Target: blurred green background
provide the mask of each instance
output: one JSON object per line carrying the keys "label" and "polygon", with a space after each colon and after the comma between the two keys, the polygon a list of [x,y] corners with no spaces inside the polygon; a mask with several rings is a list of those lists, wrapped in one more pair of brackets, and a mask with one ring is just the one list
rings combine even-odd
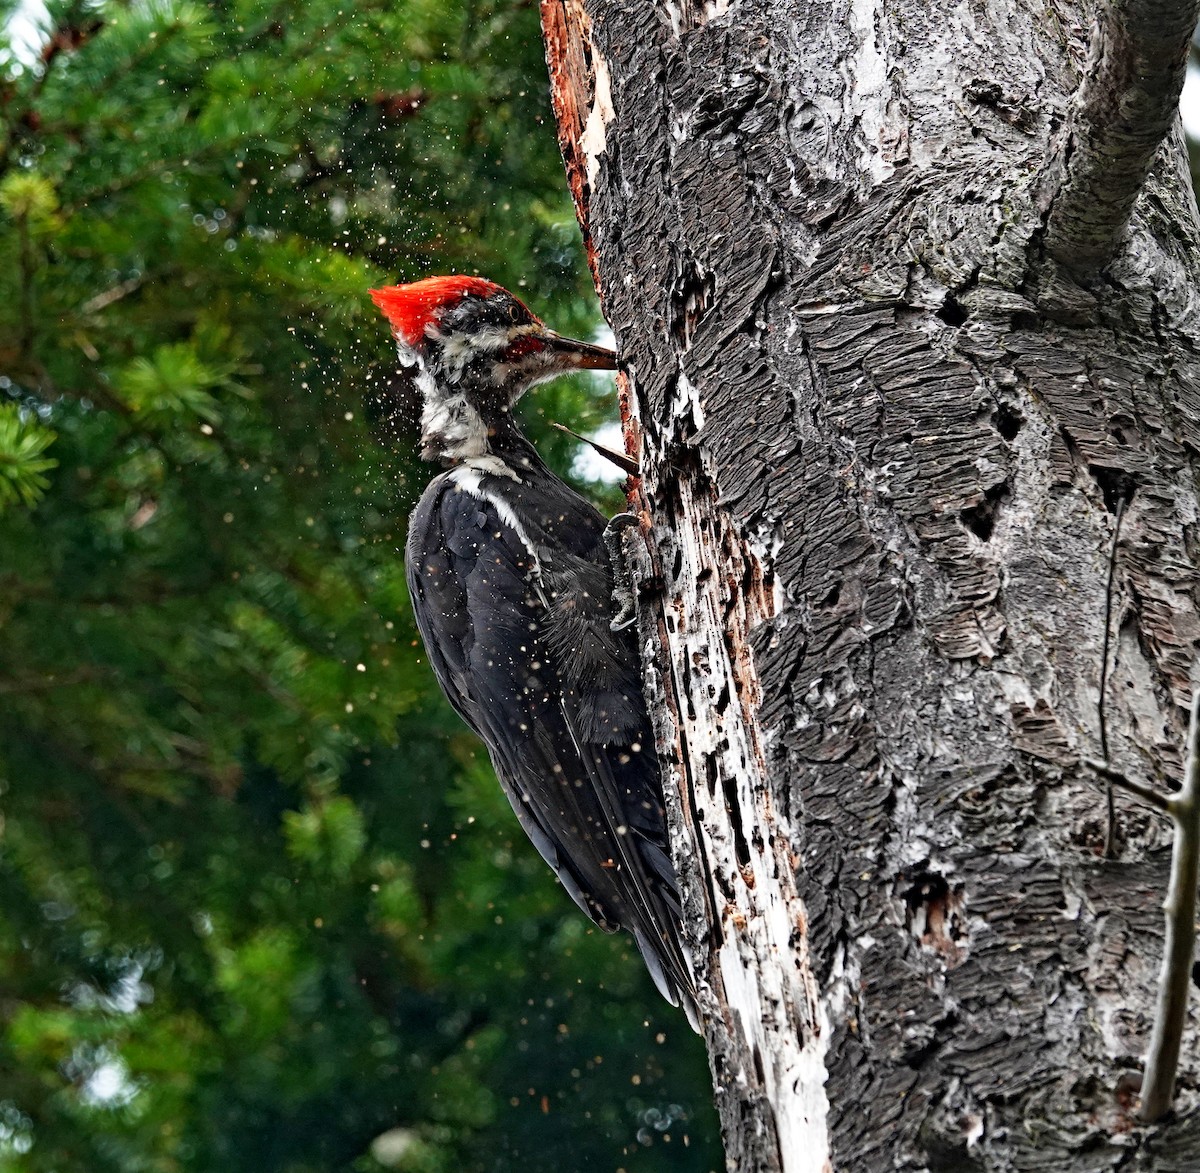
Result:
{"label": "blurred green background", "polygon": [[[599,324],[557,153],[535,4],[518,0],[122,2],[54,4],[31,39],[27,9],[0,3],[0,326],[0,1170],[45,1173],[420,1171],[714,1170],[721,1165],[703,1050],[680,1014],[659,1000],[627,939],[593,932],[525,842],[478,745],[442,702],[416,642],[403,582],[404,521],[429,476],[386,394],[393,347],[365,292],[372,285],[452,270],[483,273],[519,292],[556,328],[589,337]],[[588,430],[616,417],[610,391],[559,381],[525,401],[527,427],[551,463],[568,476],[576,451],[546,420]]]}

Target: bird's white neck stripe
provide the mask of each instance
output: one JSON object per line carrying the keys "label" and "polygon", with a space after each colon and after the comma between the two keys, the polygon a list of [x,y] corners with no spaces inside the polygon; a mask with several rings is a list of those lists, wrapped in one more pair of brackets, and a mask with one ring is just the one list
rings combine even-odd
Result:
{"label": "bird's white neck stripe", "polygon": [[[490,467],[479,467],[482,462],[476,461],[458,466],[450,471],[448,476],[457,488],[492,506],[503,523],[515,532],[524,549],[528,552],[531,560],[530,574],[536,582],[539,577],[542,562],[548,560],[543,550],[534,541],[509,503],[501,496],[484,487],[483,476],[494,471]],[[506,469],[505,474],[516,478],[512,471]]]}
{"label": "bird's white neck stripe", "polygon": [[482,474],[508,478],[517,483],[523,483],[518,473],[499,456],[488,453],[484,455],[469,458],[463,462],[463,466],[474,470]]}

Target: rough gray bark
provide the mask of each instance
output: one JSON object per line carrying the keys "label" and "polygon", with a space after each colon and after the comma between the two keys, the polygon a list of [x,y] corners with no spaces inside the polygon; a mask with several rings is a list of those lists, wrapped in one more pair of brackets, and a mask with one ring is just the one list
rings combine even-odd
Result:
{"label": "rough gray bark", "polygon": [[[1194,1004],[1184,1042],[1176,1117],[1151,1128],[1136,1120],[1136,1079],[1150,1030],[1169,860],[1170,825],[1121,796],[1116,860],[1104,860],[1104,807],[1080,760],[1099,757],[1102,702],[1110,759],[1132,780],[1177,784],[1200,627],[1198,611],[1200,424],[1200,232],[1177,128],[1157,150],[1095,114],[1115,61],[1097,39],[1114,12],[1179,19],[1180,5],[1087,6],[1067,0],[760,0],[756,1],[541,0],[561,137],[603,299],[625,363],[629,436],[642,455],[641,503],[651,543],[640,615],[670,792],[731,1170],[1179,1170],[1200,1168],[1200,1070]],[[1117,109],[1161,114],[1174,48],[1126,75]],[[1108,673],[1101,671],[1109,564],[1121,502]],[[1129,192],[1100,206],[1080,193],[1108,191],[1095,150]]]}

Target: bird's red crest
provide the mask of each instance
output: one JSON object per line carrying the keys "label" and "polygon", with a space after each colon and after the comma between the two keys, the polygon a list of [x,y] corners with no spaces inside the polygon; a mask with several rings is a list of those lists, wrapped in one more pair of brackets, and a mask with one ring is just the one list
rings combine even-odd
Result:
{"label": "bird's red crest", "polygon": [[387,319],[398,338],[411,346],[417,346],[424,336],[425,327],[440,307],[454,304],[465,296],[472,295],[486,298],[500,291],[501,287],[483,278],[456,275],[431,277],[411,283],[370,290],[370,296]]}

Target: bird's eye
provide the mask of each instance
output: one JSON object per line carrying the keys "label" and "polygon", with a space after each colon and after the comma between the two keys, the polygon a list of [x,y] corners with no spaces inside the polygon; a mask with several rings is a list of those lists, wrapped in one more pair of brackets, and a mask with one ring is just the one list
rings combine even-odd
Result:
{"label": "bird's eye", "polygon": [[513,304],[508,307],[508,315],[510,322],[516,323],[520,317],[520,311],[518,305]]}

